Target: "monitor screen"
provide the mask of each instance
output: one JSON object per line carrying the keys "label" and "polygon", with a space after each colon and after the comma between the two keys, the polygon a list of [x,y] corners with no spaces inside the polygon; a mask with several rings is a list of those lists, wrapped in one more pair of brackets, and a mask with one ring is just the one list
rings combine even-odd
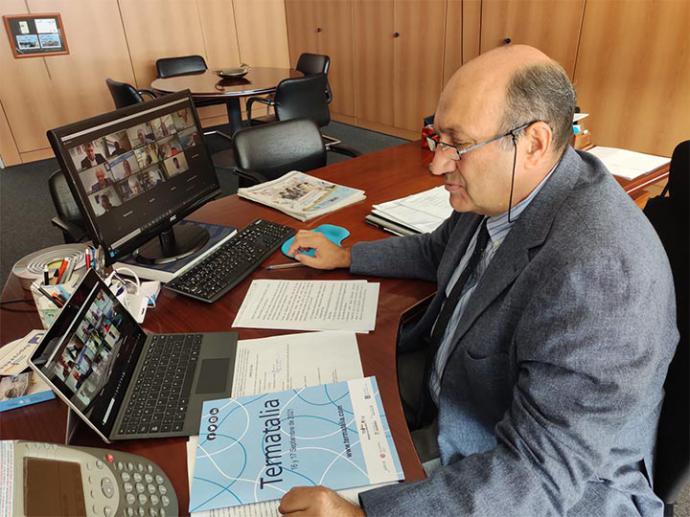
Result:
{"label": "monitor screen", "polygon": [[203,138],[197,114],[188,92],[180,92],[122,109],[50,131],[49,139],[88,226],[92,239],[104,247],[108,263],[113,262],[137,248],[219,193],[218,179]]}

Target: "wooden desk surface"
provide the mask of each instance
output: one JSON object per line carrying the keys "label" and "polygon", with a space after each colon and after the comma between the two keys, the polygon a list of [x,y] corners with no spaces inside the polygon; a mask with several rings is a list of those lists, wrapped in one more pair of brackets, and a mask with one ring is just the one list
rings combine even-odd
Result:
{"label": "wooden desk surface", "polygon": [[[312,228],[326,222],[347,227],[352,234],[344,243],[385,238],[387,234],[364,223],[364,219],[372,204],[390,200],[441,184],[442,180],[431,176],[426,169],[432,153],[421,149],[418,141],[404,145],[335,164],[314,172],[317,176],[366,191],[366,200],[304,224],[271,209],[231,196],[209,203],[193,214],[190,219],[207,222],[242,227],[256,218],[266,218],[298,228]],[[396,359],[396,341],[399,322],[402,314],[435,292],[435,284],[418,281],[376,278],[370,276],[369,280],[381,282],[380,298],[375,332],[357,335],[365,375],[376,375],[379,384],[385,409],[407,480],[423,479],[424,475],[407,430],[397,388]],[[350,277],[346,271],[324,272],[300,268],[271,272],[260,269],[215,304],[208,305],[162,291],[156,308],[147,313],[145,328],[152,332],[227,331],[253,278],[325,279],[341,279]],[[67,407],[58,399],[0,414],[0,439],[25,439],[63,443]],[[185,439],[152,439],[118,443],[109,447],[142,455],[158,463],[173,481],[181,509],[188,508],[188,487],[186,463]],[[14,304],[0,309],[0,343],[5,344],[24,335],[31,329],[41,327],[29,292],[22,291],[16,278],[11,277],[3,289],[2,301],[26,297],[28,304]],[[76,437],[76,444],[104,447],[98,438],[83,427]],[[284,331],[239,329],[239,337],[244,339],[288,333]],[[649,178],[640,178],[633,182],[618,179],[623,187],[634,194]],[[286,259],[277,251],[263,264],[282,263]],[[652,173],[656,182],[663,176],[663,170]]]}
{"label": "wooden desk surface", "polygon": [[293,69],[285,68],[253,67],[243,78],[220,78],[212,69],[201,73],[188,74],[172,77],[155,79],[151,84],[151,88],[166,93],[174,92],[189,89],[196,100],[220,100],[230,97],[238,97],[271,93],[275,91],[278,83],[284,79],[294,77],[303,77],[302,73]]}

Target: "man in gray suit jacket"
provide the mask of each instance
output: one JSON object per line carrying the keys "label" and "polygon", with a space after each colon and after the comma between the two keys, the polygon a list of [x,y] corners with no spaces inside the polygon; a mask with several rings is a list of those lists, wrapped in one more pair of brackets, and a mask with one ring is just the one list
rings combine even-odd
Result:
{"label": "man in gray suit jacket", "polygon": [[352,273],[419,278],[437,282],[439,290],[418,325],[400,344],[402,349],[434,346],[425,383],[427,409],[436,415],[440,464],[425,481],[387,486],[360,494],[361,509],[322,487],[292,489],[281,501],[280,512],[291,515],[369,515],[538,516],[542,515],[595,516],[663,515],[663,505],[651,489],[653,449],[666,372],[677,341],[673,286],[666,255],[647,219],[595,157],[569,147],[575,93],[563,69],[534,48],[515,46],[490,51],[462,67],[443,90],[434,122],[440,138],[430,170],[444,179],[454,214],[431,234],[356,244],[351,250],[336,247],[317,234],[300,232],[292,249],[313,247],[317,256],[296,255],[304,264],[320,268],[349,267]]}

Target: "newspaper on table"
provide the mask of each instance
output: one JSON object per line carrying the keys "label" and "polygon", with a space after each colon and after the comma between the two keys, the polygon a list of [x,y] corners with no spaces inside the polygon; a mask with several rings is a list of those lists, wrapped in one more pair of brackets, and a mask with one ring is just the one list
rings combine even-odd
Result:
{"label": "newspaper on table", "polygon": [[243,198],[251,200],[278,210],[301,221],[306,221],[365,199],[364,191],[328,182],[298,171],[292,171],[277,179],[251,187],[238,189],[238,195]]}
{"label": "newspaper on table", "polygon": [[383,224],[388,221],[409,229],[416,233],[429,233],[436,229],[446,219],[452,214],[452,208],[449,202],[449,194],[442,185],[431,189],[398,199],[372,206],[372,214],[383,219]]}

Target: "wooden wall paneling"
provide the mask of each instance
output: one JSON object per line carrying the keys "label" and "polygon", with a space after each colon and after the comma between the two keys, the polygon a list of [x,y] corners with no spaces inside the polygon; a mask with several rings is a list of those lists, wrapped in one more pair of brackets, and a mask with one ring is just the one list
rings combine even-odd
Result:
{"label": "wooden wall paneling", "polygon": [[395,31],[401,35],[394,39],[394,123],[396,127],[410,130],[421,129],[422,119],[435,111],[436,106],[443,82],[443,65],[445,34],[445,0],[395,0]]}
{"label": "wooden wall paneling", "polygon": [[596,143],[656,154],[670,156],[676,144],[690,136],[690,41],[687,34],[690,23],[690,2],[651,1],[639,2],[588,0],[575,73],[575,83],[578,94],[578,104],[591,115],[586,122]]}
{"label": "wooden wall paneling", "polygon": [[5,167],[20,164],[21,162],[21,158],[14,139],[1,102],[0,103],[0,157]]}
{"label": "wooden wall paneling", "polygon": [[[199,14],[207,64],[210,69],[233,67],[239,66],[241,62],[239,55],[239,45],[237,35],[234,11],[232,0],[196,0]],[[223,124],[227,123],[227,112],[224,104],[203,107],[198,110],[204,126]]]}
{"label": "wooden wall paneling", "polygon": [[70,46],[70,54],[53,58],[46,58],[45,62],[52,86],[50,103],[59,124],[72,122],[115,109],[112,99],[104,80],[109,77],[130,83],[134,79],[124,31],[121,21],[117,0],[103,0],[96,2],[89,0],[28,0],[28,5],[32,12],[44,12],[52,10],[60,12]]}
{"label": "wooden wall paneling", "polygon": [[394,28],[393,18],[394,8],[393,0],[354,0],[355,79],[355,110],[356,118],[390,126],[394,125],[393,88],[394,40],[393,36]]}
{"label": "wooden wall paneling", "polygon": [[240,55],[241,60],[251,66],[278,67],[290,67],[290,58],[288,50],[288,43],[286,17],[284,0],[233,0],[235,13]]}
{"label": "wooden wall paneling", "polygon": [[321,30],[318,34],[318,53],[328,55],[331,59],[331,67],[329,73],[329,81],[333,95],[333,100],[330,106],[331,111],[350,116],[355,115],[354,98],[354,61],[353,28],[353,3],[349,0],[332,0],[324,2],[319,2],[318,15],[318,26]]}
{"label": "wooden wall paneling", "polygon": [[206,60],[209,68],[214,69],[240,66],[240,57],[233,4],[232,0],[197,0],[199,15],[205,47]]}
{"label": "wooden wall paneling", "polygon": [[482,4],[481,0],[462,0],[462,22],[463,26],[462,35],[462,63],[466,63],[480,54],[481,26],[481,18]]}
{"label": "wooden wall paneling", "polygon": [[462,64],[463,60],[463,55],[462,51],[463,43],[463,0],[447,0],[445,20],[446,24],[445,29],[445,47],[443,69],[443,84],[445,85],[455,72]]}
{"label": "wooden wall paneling", "polygon": [[2,1],[0,14],[16,14],[30,12],[60,12],[70,46],[70,54],[50,57],[18,60],[13,60],[7,39],[0,50],[0,67],[4,76],[12,79],[0,82],[0,97],[19,152],[23,161],[29,160],[42,150],[41,157],[49,153],[49,144],[45,136],[47,130],[112,109],[112,104],[103,79],[109,75],[121,75],[126,80],[132,80],[132,73],[127,54],[127,49],[116,0],[103,0],[99,2],[84,0],[31,0],[26,3],[20,0]]}
{"label": "wooden wall paneling", "polygon": [[[0,43],[0,68],[4,80],[0,81],[0,101],[3,105],[9,126],[12,130],[17,153],[46,146],[43,135],[39,134],[34,128],[49,127],[50,117],[46,111],[35,108],[42,105],[50,92],[50,84],[43,57],[19,60],[14,59],[7,36],[3,34]],[[0,3],[0,15],[29,13],[23,0],[7,0]]]}
{"label": "wooden wall paneling", "polygon": [[199,12],[196,0],[119,0],[119,3],[128,43],[137,86],[141,88],[148,88],[156,76],[155,61],[159,58],[198,54],[207,59]]}
{"label": "wooden wall paneling", "polygon": [[285,0],[285,6],[289,47],[289,58],[291,67],[295,67],[300,54],[305,53],[318,53],[317,33],[316,30],[318,26],[317,15],[318,2],[314,0]]}
{"label": "wooden wall paneling", "polygon": [[481,27],[481,53],[503,44],[504,38],[510,38],[513,44],[527,44],[538,48],[561,64],[572,78],[573,76],[579,36],[585,4],[585,0],[566,0],[547,2],[540,0],[509,1],[505,0],[482,0]]}

